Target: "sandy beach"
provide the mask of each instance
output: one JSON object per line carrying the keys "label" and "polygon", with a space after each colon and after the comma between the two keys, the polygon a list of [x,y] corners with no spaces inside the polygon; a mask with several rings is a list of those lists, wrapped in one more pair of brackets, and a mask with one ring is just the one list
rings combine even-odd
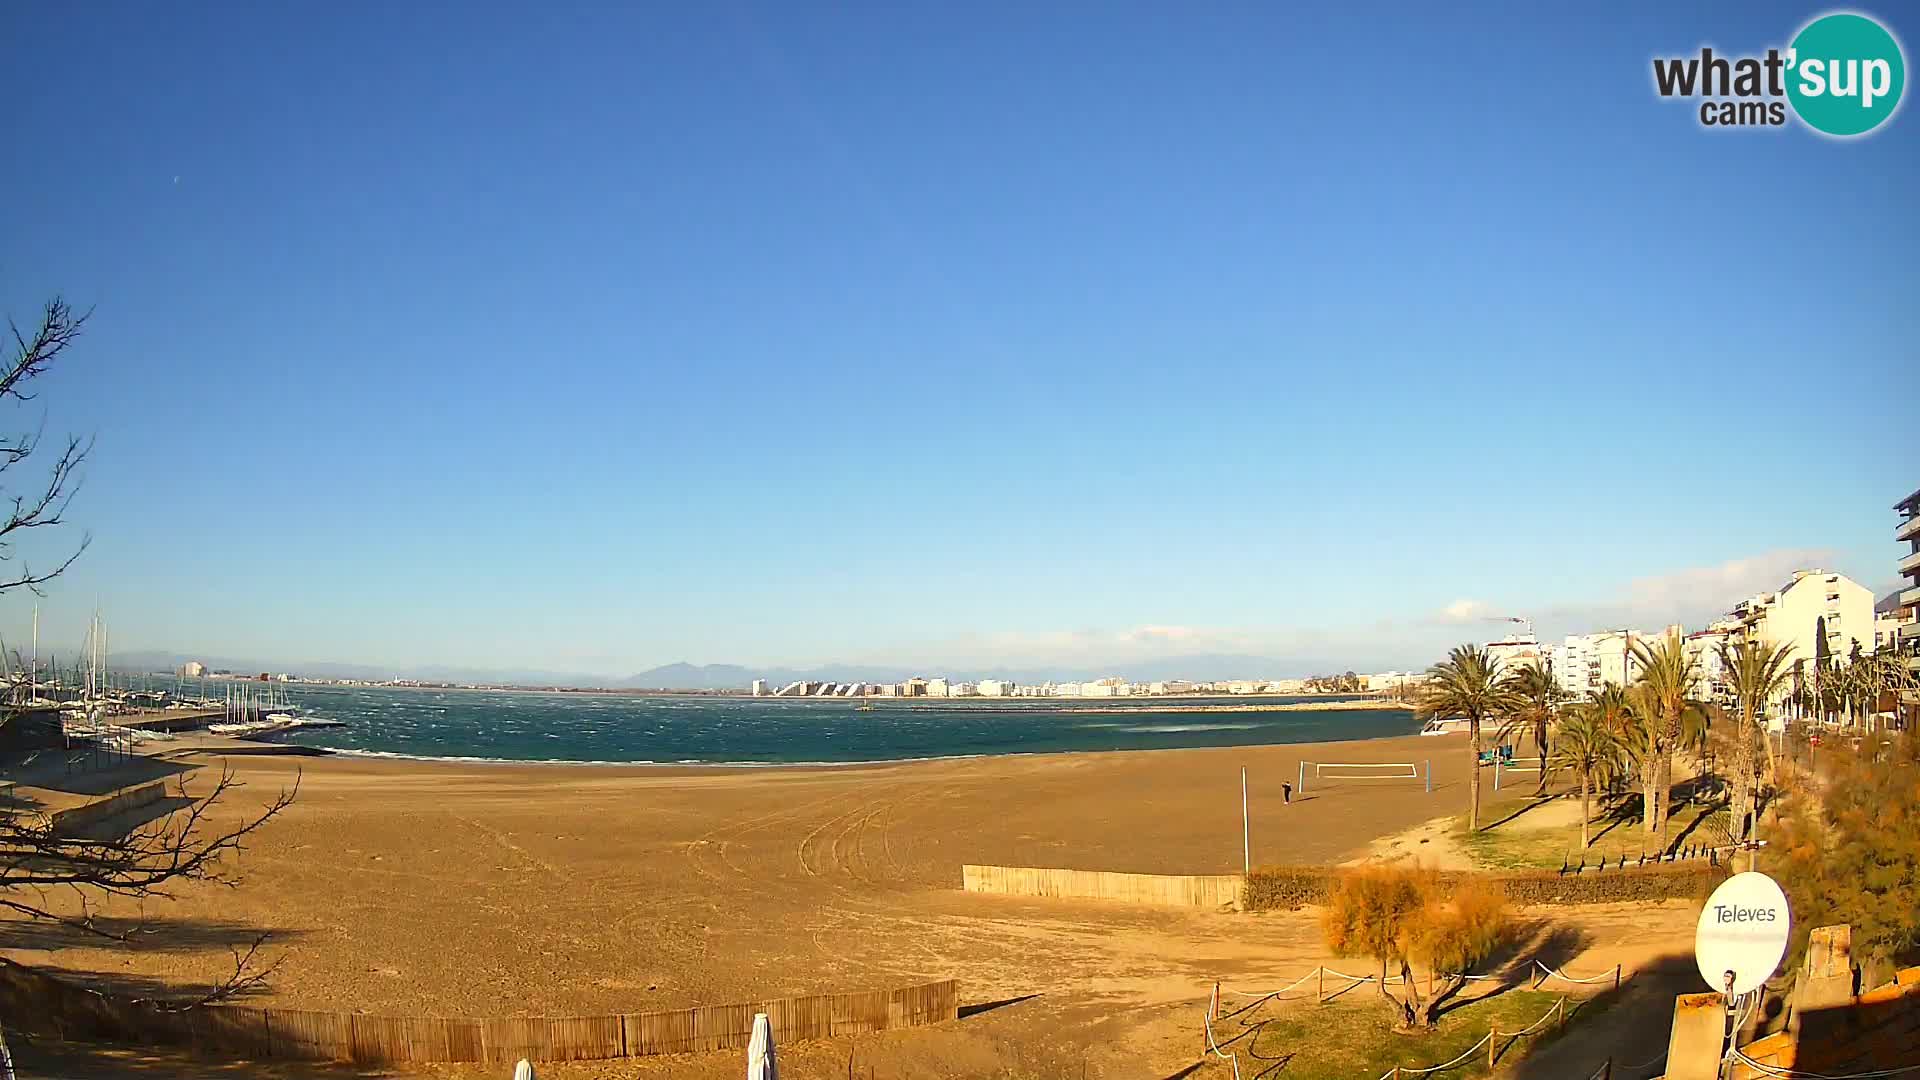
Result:
{"label": "sandy beach", "polygon": [[[1147,1021],[1203,997],[1214,979],[1258,987],[1326,960],[1312,913],[1242,915],[1085,902],[1029,901],[960,893],[960,864],[970,862],[1165,873],[1234,873],[1242,865],[1239,768],[1248,767],[1254,863],[1338,863],[1367,854],[1374,842],[1464,808],[1467,772],[1462,738],[1407,738],[1332,744],[1000,757],[836,768],[725,769],[482,765],[346,757],[211,756],[190,783],[205,788],[224,761],[245,780],[222,814],[245,812],[300,776],[299,800],[239,855],[243,888],[182,888],[176,903],[149,902],[145,914],[156,930],[133,949],[98,947],[77,935],[8,923],[4,954],[27,963],[58,965],[105,987],[137,991],[185,987],[231,968],[230,948],[269,931],[265,954],[280,965],[259,1004],[433,1015],[586,1014],[880,987],[956,976],[966,1003],[1044,996],[993,1023],[1039,1022],[1058,1040],[1084,1009],[1134,1016],[1140,1040],[1167,1039],[1176,1068],[1193,1047]],[[1588,913],[1590,968],[1652,956],[1693,923],[1685,904]],[[1432,761],[1435,792],[1416,781],[1349,783],[1281,799],[1301,760]]]}

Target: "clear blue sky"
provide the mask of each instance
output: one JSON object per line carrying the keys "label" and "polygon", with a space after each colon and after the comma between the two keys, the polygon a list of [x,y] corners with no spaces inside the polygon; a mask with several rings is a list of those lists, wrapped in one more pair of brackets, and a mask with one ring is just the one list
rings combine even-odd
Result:
{"label": "clear blue sky", "polygon": [[[9,163],[0,173],[0,307],[23,319],[54,291],[98,310],[85,340],[10,423],[98,433],[98,448],[71,516],[96,542],[43,603],[48,637],[70,643],[98,596],[118,648],[301,660],[624,672],[663,662],[980,661],[1185,649],[1405,663],[1486,629],[1480,612],[1536,614],[1550,633],[1702,604],[1813,557],[1879,588],[1893,582],[1892,502],[1920,484],[1914,108],[1865,141],[1827,142],[1801,129],[1707,133],[1686,104],[1655,99],[1650,57],[1782,45],[1817,7],[1488,8],[1069,5],[495,5],[10,5],[0,12],[0,90]],[[0,598],[0,625],[16,643],[32,600]],[[1920,21],[1886,10],[1911,43]]]}

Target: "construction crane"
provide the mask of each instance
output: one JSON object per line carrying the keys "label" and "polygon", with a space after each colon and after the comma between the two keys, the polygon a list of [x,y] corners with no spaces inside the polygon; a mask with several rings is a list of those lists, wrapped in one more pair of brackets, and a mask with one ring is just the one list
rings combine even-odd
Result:
{"label": "construction crane", "polygon": [[1512,623],[1521,625],[1525,627],[1527,638],[1537,642],[1532,622],[1529,617],[1511,616],[1486,617],[1485,621]]}

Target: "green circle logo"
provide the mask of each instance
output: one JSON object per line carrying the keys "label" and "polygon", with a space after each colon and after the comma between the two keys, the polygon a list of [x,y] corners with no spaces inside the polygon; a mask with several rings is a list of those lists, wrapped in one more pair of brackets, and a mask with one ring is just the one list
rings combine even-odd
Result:
{"label": "green circle logo", "polygon": [[1787,95],[1795,112],[1809,126],[1830,136],[1849,137],[1868,133],[1891,117],[1898,107],[1904,88],[1904,56],[1896,39],[1875,20],[1852,12],[1821,16],[1802,29],[1792,42],[1788,56]]}

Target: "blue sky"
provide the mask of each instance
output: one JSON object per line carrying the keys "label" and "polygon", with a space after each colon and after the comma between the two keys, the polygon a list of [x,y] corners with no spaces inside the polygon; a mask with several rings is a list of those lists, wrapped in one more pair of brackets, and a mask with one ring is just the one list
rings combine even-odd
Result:
{"label": "blue sky", "polygon": [[[1814,559],[1879,588],[1893,582],[1892,502],[1916,486],[1916,116],[1847,144],[1788,130],[1704,132],[1689,105],[1653,96],[1650,57],[1782,45],[1818,8],[1752,4],[1573,13],[1535,4],[1479,9],[1120,5],[699,5],[676,11],[601,5],[124,5],[69,11],[40,4],[0,12],[0,87],[11,166],[0,172],[0,307],[22,320],[55,291],[97,310],[85,340],[9,422],[99,435],[73,518],[94,546],[42,603],[46,638],[72,642],[97,596],[122,647],[275,659],[623,672],[665,662],[1018,662],[1190,650],[1417,664],[1446,642],[1486,634],[1483,612],[1534,614],[1549,633],[1702,611]],[[16,642],[32,598],[0,597],[0,627]],[[45,561],[63,538],[38,538],[20,552]]]}

